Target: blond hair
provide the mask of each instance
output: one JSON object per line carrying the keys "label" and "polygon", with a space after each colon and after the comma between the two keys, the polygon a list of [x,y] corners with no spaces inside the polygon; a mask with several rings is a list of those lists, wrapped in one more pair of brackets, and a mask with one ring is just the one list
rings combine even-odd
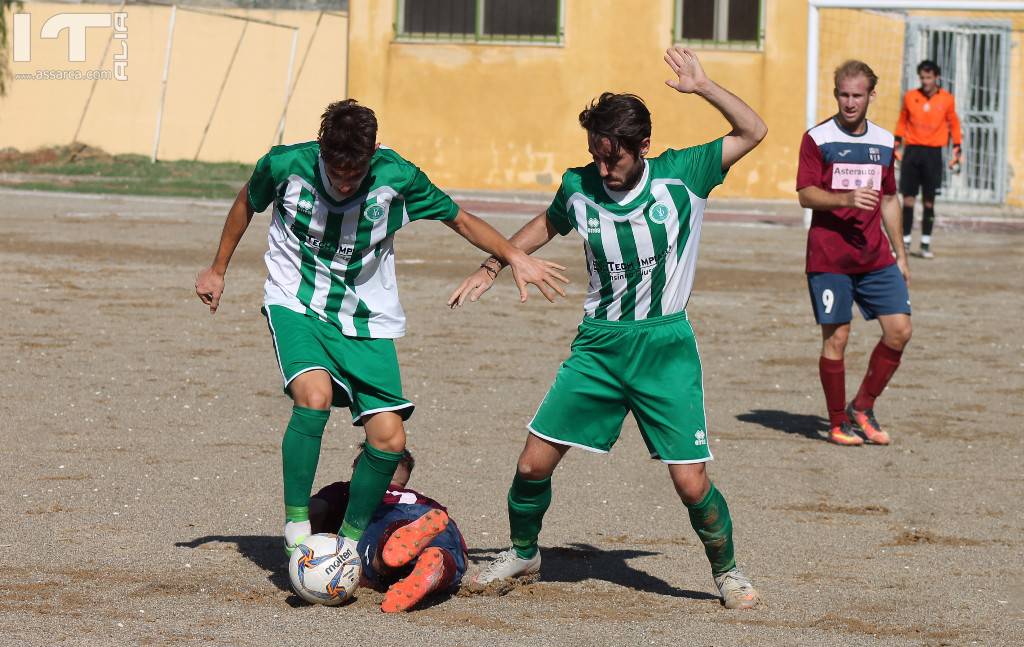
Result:
{"label": "blond hair", "polygon": [[862,75],[867,78],[869,85],[868,91],[870,92],[874,90],[879,79],[872,68],[862,61],[850,59],[846,61],[836,68],[834,72],[834,83],[837,90],[841,80]]}

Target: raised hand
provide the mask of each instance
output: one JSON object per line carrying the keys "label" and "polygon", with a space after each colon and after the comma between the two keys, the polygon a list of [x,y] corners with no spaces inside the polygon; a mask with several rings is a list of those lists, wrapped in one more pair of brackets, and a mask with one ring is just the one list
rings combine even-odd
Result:
{"label": "raised hand", "polygon": [[664,81],[668,86],[682,93],[693,93],[708,82],[708,78],[703,69],[695,53],[684,47],[677,46],[667,49],[664,59],[670,67],[677,78]]}

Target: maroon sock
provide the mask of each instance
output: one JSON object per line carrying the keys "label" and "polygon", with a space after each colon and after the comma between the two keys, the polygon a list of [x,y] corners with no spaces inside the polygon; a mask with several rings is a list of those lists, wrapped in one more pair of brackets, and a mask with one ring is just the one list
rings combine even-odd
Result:
{"label": "maroon sock", "polygon": [[845,410],[846,403],[845,396],[845,367],[843,359],[835,360],[820,356],[819,361],[819,374],[824,392],[831,426],[837,426],[844,422],[849,422]]}
{"label": "maroon sock", "polygon": [[902,350],[896,350],[887,346],[880,340],[871,354],[868,368],[853,404],[854,409],[861,411],[873,408],[875,400],[883,391],[900,364],[902,354]]}

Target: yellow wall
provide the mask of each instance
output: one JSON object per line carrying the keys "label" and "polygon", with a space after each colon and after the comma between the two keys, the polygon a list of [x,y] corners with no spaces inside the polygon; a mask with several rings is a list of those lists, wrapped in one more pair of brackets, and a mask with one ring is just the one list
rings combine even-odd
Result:
{"label": "yellow wall", "polygon": [[[382,139],[428,170],[439,185],[477,188],[551,190],[566,167],[589,162],[584,134],[577,122],[578,112],[604,90],[635,92],[646,99],[654,120],[653,150],[704,142],[728,131],[725,120],[698,98],[680,95],[662,83],[670,75],[662,56],[672,40],[672,1],[622,0],[565,0],[565,46],[393,43],[394,3],[352,0],[350,93],[378,110],[382,125]],[[706,51],[700,54],[707,72],[768,117],[771,132],[765,145],[735,169],[720,195],[771,197],[791,196],[795,158],[803,128],[803,116],[792,114],[802,106],[805,6],[797,0],[767,3],[769,32],[764,52]]]}
{"label": "yellow wall", "polygon": [[[201,152],[200,159],[254,161],[272,144],[284,103],[286,78],[293,30],[249,22]],[[150,154],[153,145],[170,13],[168,7],[127,6],[128,81],[99,80],[78,140],[114,153]],[[244,25],[242,21],[178,10],[176,20],[159,155],[163,159],[194,158],[230,59]],[[6,97],[0,100],[0,144],[24,150],[70,142],[81,117],[92,83],[84,80],[20,80],[13,78]],[[324,14],[305,68],[296,86],[286,119],[285,142],[314,138],[324,105],[344,96],[346,18]],[[32,14],[32,62],[11,64],[12,75],[40,70],[110,68],[113,51],[101,60],[112,30],[88,29],[86,63],[67,63],[67,33],[55,40],[38,38],[43,22],[56,13],[80,11],[98,13],[117,11],[118,5],[25,3],[23,11]],[[299,27],[295,71],[309,43],[319,12],[295,11],[232,11],[237,15]]]}
{"label": "yellow wall", "polygon": [[[348,78],[349,95],[378,111],[381,140],[424,168],[438,184],[447,188],[552,191],[564,168],[589,162],[584,134],[576,122],[579,111],[603,90],[630,91],[644,97],[653,112],[653,151],[705,142],[728,131],[725,120],[699,98],[680,95],[662,83],[670,75],[661,55],[672,42],[673,0],[564,0],[565,43],[558,45],[402,43],[394,40],[395,0],[351,0]],[[748,102],[770,125],[766,142],[734,168],[718,196],[792,199],[799,142],[805,127],[806,0],[765,0],[765,38],[763,51],[697,50],[709,75]],[[252,162],[271,145],[282,106],[292,31],[250,22],[200,159]],[[79,140],[111,151],[149,154],[153,142],[169,14],[168,7],[128,5],[129,81],[100,81]],[[162,159],[193,158],[243,22],[178,10],[160,151]],[[874,67],[882,79],[869,117],[893,129],[900,102],[899,58],[902,53],[902,22],[873,12],[821,11],[818,117],[832,113],[831,70],[842,58],[861,57]],[[0,100],[0,145],[26,149],[70,142],[91,85],[85,81],[13,81],[7,97]],[[290,106],[284,142],[314,138],[324,105],[345,95],[347,19],[325,14]],[[1016,170],[1009,201],[1024,204],[1024,121],[1022,107],[1024,56],[1020,33],[1024,15],[1016,14],[1011,73],[1009,162]],[[99,62],[110,31],[89,31],[87,64],[66,64],[67,39],[33,41],[33,62],[12,64],[13,74],[47,68],[107,67]],[[314,11],[233,10],[234,14],[300,27],[295,70],[299,67],[319,14]],[[36,35],[48,16],[65,11],[115,11],[116,5],[26,4]],[[970,17],[1007,18],[1014,14],[975,14]]]}

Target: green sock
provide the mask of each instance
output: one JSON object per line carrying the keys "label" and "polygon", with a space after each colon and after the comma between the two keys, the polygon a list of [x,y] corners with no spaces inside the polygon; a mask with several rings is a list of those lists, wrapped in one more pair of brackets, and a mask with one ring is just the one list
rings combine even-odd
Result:
{"label": "green sock", "polygon": [[704,545],[706,554],[711,564],[713,575],[718,575],[735,568],[734,549],[731,518],[726,500],[712,483],[708,493],[698,504],[687,504],[691,525]]}
{"label": "green sock", "polygon": [[320,410],[294,406],[292,410],[292,415],[282,441],[282,458],[285,512],[287,521],[305,521],[309,519],[308,505],[319,457],[323,433],[330,414],[330,410]]}
{"label": "green sock", "polygon": [[355,541],[360,539],[394,475],[402,456],[402,452],[391,452],[378,449],[367,443],[355,468],[349,487],[349,500],[344,519],[339,533]]}
{"label": "green sock", "polygon": [[540,480],[529,480],[516,473],[508,494],[508,508],[511,542],[519,558],[530,559],[538,552],[538,538],[542,525],[543,517],[551,503],[552,493],[550,477]]}

